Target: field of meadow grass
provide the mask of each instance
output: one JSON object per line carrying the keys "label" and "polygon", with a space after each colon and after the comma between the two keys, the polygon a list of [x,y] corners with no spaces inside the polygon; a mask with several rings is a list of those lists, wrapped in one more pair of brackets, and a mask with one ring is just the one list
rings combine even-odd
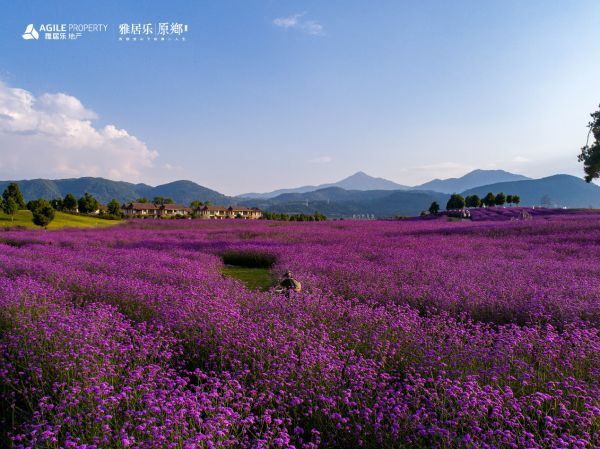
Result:
{"label": "field of meadow grass", "polygon": [[[455,222],[437,220],[298,223],[236,221],[134,221],[106,229],[76,229],[39,232],[28,230],[0,231],[0,440],[3,447],[28,448],[493,448],[600,448],[600,214],[557,212],[526,220]],[[289,268],[302,283],[303,291],[288,298],[271,290],[254,289],[224,271],[224,262],[237,269],[261,265],[262,275],[278,276]]]}
{"label": "field of meadow grass", "polygon": [[[114,225],[123,222],[120,220],[109,220],[91,216],[72,214],[56,211],[54,220],[49,224],[48,229],[75,228],[105,227]],[[32,222],[32,213],[28,210],[19,210],[12,218],[0,211],[0,228],[14,227],[40,228]]]}

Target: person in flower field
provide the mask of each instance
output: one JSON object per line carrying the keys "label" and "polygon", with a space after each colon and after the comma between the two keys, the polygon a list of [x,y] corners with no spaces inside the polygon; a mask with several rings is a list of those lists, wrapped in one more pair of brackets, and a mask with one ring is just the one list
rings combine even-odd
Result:
{"label": "person in flower field", "polygon": [[280,283],[280,286],[285,293],[288,298],[291,292],[292,291],[297,293],[301,291],[301,283],[295,279],[293,277],[292,273],[288,269],[285,273]]}

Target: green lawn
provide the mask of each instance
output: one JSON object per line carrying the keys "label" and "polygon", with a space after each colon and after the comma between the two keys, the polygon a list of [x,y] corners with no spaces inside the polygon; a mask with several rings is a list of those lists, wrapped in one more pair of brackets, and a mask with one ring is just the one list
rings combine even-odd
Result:
{"label": "green lawn", "polygon": [[235,266],[225,266],[221,269],[223,274],[240,280],[250,289],[267,291],[273,284],[267,268],[251,268]]}
{"label": "green lawn", "polygon": [[[94,217],[56,212],[55,217],[48,227],[50,229],[56,229],[68,227],[77,228],[102,227],[110,226],[123,222],[120,220],[106,220]],[[30,228],[40,228],[32,223],[32,213],[28,210],[19,210],[14,218],[12,222],[10,216],[0,212],[0,227],[23,226]]]}

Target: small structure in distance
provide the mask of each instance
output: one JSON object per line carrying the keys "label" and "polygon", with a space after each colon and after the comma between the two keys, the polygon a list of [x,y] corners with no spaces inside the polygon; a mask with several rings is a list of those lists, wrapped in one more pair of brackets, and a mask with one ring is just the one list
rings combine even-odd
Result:
{"label": "small structure in distance", "polygon": [[239,206],[230,206],[206,205],[193,209],[180,204],[159,204],[135,202],[122,205],[121,209],[126,217],[156,218],[181,217],[194,217],[204,219],[232,219],[236,218],[243,219],[260,219],[262,216],[262,211],[257,208],[251,208]]}
{"label": "small structure in distance", "polygon": [[192,214],[192,209],[180,204],[168,204],[160,205],[149,203],[130,202],[130,203],[122,205],[121,209],[125,216],[130,217],[167,217],[180,215],[183,216],[187,216]]}
{"label": "small structure in distance", "polygon": [[257,208],[251,208],[239,206],[233,206],[205,205],[195,210],[196,216],[203,219],[226,219],[230,218],[253,219],[260,219],[262,216],[262,211]]}

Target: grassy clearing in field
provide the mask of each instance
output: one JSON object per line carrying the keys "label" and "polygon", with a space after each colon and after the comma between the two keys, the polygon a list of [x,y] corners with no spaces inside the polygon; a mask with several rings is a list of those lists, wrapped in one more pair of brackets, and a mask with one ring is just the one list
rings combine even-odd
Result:
{"label": "grassy clearing in field", "polygon": [[[48,227],[50,229],[57,229],[70,227],[75,228],[105,227],[114,225],[123,222],[120,220],[107,220],[99,218],[81,215],[69,214],[57,211],[53,220]],[[15,215],[12,221],[10,216],[0,212],[0,227],[5,227],[22,226],[30,228],[40,228],[32,223],[32,213],[28,210],[20,210]]]}
{"label": "grassy clearing in field", "polygon": [[273,285],[268,268],[253,268],[234,266],[225,266],[221,269],[223,274],[237,279],[243,282],[249,289],[266,291]]}

